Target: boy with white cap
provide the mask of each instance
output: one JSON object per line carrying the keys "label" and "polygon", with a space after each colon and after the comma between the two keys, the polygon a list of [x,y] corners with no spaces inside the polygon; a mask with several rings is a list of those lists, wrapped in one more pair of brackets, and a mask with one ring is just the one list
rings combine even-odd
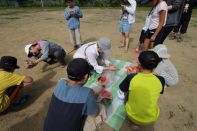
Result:
{"label": "boy with white cap", "polygon": [[91,42],[85,44],[78,49],[75,53],[73,57],[74,58],[81,58],[86,59],[88,63],[92,66],[97,73],[102,73],[104,69],[105,70],[116,70],[116,67],[113,65],[111,65],[109,60],[107,60],[107,56],[108,56],[111,50],[111,41],[107,38],[100,38],[99,41]]}
{"label": "boy with white cap", "polygon": [[152,49],[151,50],[158,54],[158,55],[160,59],[160,61],[158,65],[155,69],[154,71],[157,75],[162,76],[165,80],[167,86],[173,86],[178,83],[178,75],[177,71],[175,67],[171,62],[170,59],[169,61],[170,55],[168,54],[167,47],[165,45],[161,44],[156,46]]}
{"label": "boy with white cap", "polygon": [[61,67],[64,67],[66,65],[65,58],[64,60],[66,53],[62,47],[55,43],[51,41],[47,40],[40,40],[32,44],[29,44],[25,46],[25,51],[27,55],[29,58],[33,56],[37,59],[34,62],[32,61],[29,62],[27,66],[27,69],[30,65],[30,67],[34,67],[35,66],[42,61],[46,61],[44,62],[49,63],[53,60],[56,59],[61,65]]}

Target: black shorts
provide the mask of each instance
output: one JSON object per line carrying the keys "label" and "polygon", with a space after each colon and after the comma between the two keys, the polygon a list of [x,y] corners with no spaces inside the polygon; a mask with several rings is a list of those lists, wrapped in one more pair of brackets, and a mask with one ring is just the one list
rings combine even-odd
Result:
{"label": "black shorts", "polygon": [[[161,40],[162,42],[163,29],[164,28],[162,28],[156,37],[154,42],[153,47],[155,47],[157,45],[162,44]],[[151,38],[154,33],[155,33],[156,29],[150,30],[148,29],[146,32],[146,38],[149,39]]]}
{"label": "black shorts", "polygon": [[139,40],[140,44],[143,44],[146,36],[146,31],[144,30],[142,30],[140,36]]}
{"label": "black shorts", "polygon": [[18,85],[10,87],[7,89],[6,90],[6,94],[10,97],[16,89],[17,87],[18,89]]}

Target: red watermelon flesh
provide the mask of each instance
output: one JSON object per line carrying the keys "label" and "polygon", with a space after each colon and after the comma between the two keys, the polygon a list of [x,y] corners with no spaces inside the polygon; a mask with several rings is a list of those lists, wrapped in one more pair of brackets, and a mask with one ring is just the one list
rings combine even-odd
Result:
{"label": "red watermelon flesh", "polygon": [[100,84],[104,84],[105,83],[107,79],[106,76],[102,76],[98,78],[98,80]]}
{"label": "red watermelon flesh", "polygon": [[103,88],[102,88],[100,92],[100,96],[103,98],[110,99],[111,101],[112,97],[111,93]]}
{"label": "red watermelon flesh", "polygon": [[138,71],[139,70],[138,66],[126,66],[125,68],[128,70],[134,71]]}

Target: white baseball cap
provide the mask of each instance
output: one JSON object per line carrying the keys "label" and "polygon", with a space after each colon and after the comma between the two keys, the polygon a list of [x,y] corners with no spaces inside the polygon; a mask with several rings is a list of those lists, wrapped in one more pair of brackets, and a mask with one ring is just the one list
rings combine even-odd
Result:
{"label": "white baseball cap", "polygon": [[26,48],[24,48],[26,53],[28,57],[31,57],[31,53],[29,52],[30,48],[33,44],[29,44],[24,47]]}

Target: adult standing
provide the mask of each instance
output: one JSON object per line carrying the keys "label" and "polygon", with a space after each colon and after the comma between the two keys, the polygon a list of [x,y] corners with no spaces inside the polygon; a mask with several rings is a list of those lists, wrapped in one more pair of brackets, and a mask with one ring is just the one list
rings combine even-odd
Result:
{"label": "adult standing", "polygon": [[163,29],[162,34],[162,36],[159,42],[159,44],[163,44],[163,42],[164,42],[166,38],[173,29],[174,27],[178,25],[181,17],[182,10],[182,6],[181,6],[183,2],[183,0],[167,0],[166,3],[167,1],[168,8],[168,12],[166,24]]}
{"label": "adult standing", "polygon": [[125,52],[127,52],[129,47],[129,35],[131,28],[132,25],[135,21],[135,17],[136,5],[136,1],[134,0],[122,0],[122,6],[121,4],[122,9],[122,13],[120,21],[119,30],[122,34],[122,45],[118,47],[123,48],[125,48]]}
{"label": "adult standing", "polygon": [[187,31],[190,20],[191,19],[192,11],[194,5],[194,1],[192,0],[185,0],[183,5],[183,9],[180,21],[178,25],[178,26],[175,27],[171,35],[170,34],[170,39],[173,40],[173,39],[177,39],[177,42],[181,42],[183,40],[183,36]]}

